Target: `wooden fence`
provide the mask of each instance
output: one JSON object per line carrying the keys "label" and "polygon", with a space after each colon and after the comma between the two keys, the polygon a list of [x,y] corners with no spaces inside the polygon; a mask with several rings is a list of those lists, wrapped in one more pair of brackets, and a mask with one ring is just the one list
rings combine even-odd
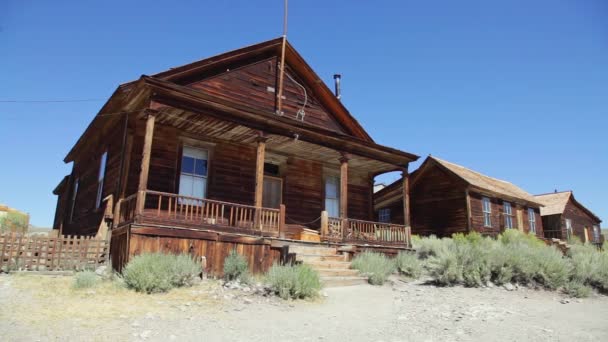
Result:
{"label": "wooden fence", "polygon": [[107,262],[109,250],[109,241],[100,238],[79,236],[44,237],[12,234],[0,235],[0,270],[5,272],[17,270],[44,271],[93,269]]}

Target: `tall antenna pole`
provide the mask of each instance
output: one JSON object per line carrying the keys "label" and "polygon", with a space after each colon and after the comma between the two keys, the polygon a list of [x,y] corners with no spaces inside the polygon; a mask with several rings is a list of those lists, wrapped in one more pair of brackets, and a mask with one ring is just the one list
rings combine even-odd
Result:
{"label": "tall antenna pole", "polygon": [[288,7],[288,0],[284,0],[284,9],[282,45],[280,66],[279,83],[277,95],[277,115],[283,115],[282,108],[282,101],[284,72],[285,56],[286,45],[287,29]]}

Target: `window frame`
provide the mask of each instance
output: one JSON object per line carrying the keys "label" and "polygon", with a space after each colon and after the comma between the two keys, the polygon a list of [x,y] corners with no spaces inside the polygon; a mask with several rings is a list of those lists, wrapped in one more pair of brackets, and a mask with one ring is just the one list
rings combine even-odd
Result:
{"label": "window frame", "polygon": [[[179,166],[177,172],[178,176],[177,187],[176,191],[178,195],[188,197],[196,197],[191,194],[190,195],[182,194],[180,191],[182,183],[182,176],[195,177],[204,179],[205,186],[202,199],[208,198],[208,192],[209,182],[210,170],[211,148],[203,146],[198,145],[200,144],[188,143],[187,142],[182,144],[180,151]],[[194,173],[183,172],[183,164],[184,152],[187,148],[197,150],[205,151],[206,155],[206,173],[204,176],[198,175]],[[197,158],[190,157],[196,160]]]}
{"label": "window frame", "polygon": [[[324,192],[324,210],[328,212],[328,217],[334,217],[338,218],[340,215],[340,207],[341,203],[340,192],[340,188],[341,180],[339,175],[332,174],[328,174],[324,176],[323,188]],[[329,198],[327,192],[327,184],[329,179],[336,179],[336,197]],[[336,216],[332,216],[329,212],[327,204],[327,200],[335,200],[337,203],[337,211],[338,211]]]}
{"label": "window frame", "polygon": [[534,232],[532,233],[536,234],[536,213],[534,209],[535,208],[528,208],[528,218],[529,228],[529,232]]}
{"label": "window frame", "polygon": [[391,209],[389,208],[380,208],[378,212],[378,221],[381,223],[391,223]]}
{"label": "window frame", "polygon": [[95,206],[96,210],[100,208],[103,197],[103,190],[105,181],[105,177],[107,166],[107,160],[108,152],[106,149],[101,156],[100,160],[98,176],[97,185],[97,190]]}
{"label": "window frame", "polygon": [[601,240],[601,229],[599,225],[593,224],[595,225],[592,225],[593,232],[593,236],[594,242],[599,243]]}
{"label": "window frame", "polygon": [[505,229],[514,229],[513,224],[513,208],[511,202],[505,201],[503,201],[503,213],[504,219]]}
{"label": "window frame", "polygon": [[484,227],[490,228],[492,227],[492,223],[491,214],[492,214],[491,201],[489,197],[483,196],[482,199],[482,208],[484,223]]}

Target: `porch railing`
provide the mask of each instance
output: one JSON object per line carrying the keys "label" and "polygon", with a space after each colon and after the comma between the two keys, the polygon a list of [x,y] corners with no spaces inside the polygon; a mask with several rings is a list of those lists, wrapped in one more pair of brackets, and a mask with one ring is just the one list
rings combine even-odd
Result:
{"label": "porch railing", "polygon": [[116,226],[133,221],[135,217],[136,211],[136,204],[137,194],[133,194],[123,199],[120,199],[117,203],[118,212],[114,213],[115,223]]}
{"label": "porch railing", "polygon": [[325,240],[333,241],[354,242],[388,244],[411,246],[411,231],[410,227],[389,223],[385,223],[344,218],[327,217],[327,227],[322,227],[322,235]]}
{"label": "porch railing", "polygon": [[241,229],[278,234],[283,220],[280,209],[266,208],[257,208],[253,206],[186,196],[176,194],[147,190],[145,194],[145,205],[143,211],[140,215],[145,218],[164,220],[178,221],[193,224],[213,225]]}

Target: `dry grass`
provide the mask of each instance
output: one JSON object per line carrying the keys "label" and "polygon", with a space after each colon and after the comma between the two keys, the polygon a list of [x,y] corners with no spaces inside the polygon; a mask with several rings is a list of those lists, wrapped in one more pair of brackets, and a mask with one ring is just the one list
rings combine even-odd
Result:
{"label": "dry grass", "polygon": [[162,317],[186,303],[190,303],[204,310],[218,308],[219,302],[210,298],[207,292],[220,285],[213,280],[194,287],[175,289],[163,294],[150,294],[137,293],[121,286],[114,282],[104,281],[92,289],[77,290],[72,287],[73,278],[64,276],[22,275],[13,275],[0,277],[0,288],[10,281],[11,296],[2,300],[3,308],[0,312],[0,320],[14,321],[24,324],[36,324],[45,323],[51,325],[55,322],[66,320],[78,321],[82,326],[98,326],[100,321],[116,319],[127,319],[149,313]]}

